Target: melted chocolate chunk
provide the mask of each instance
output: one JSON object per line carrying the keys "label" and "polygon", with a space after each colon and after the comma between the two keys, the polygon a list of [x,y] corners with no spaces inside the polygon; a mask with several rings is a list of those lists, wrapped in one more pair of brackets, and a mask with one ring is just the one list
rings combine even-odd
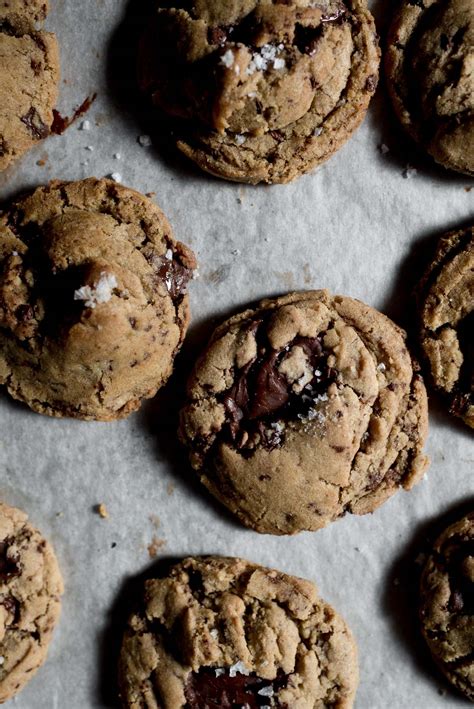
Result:
{"label": "melted chocolate chunk", "polygon": [[279,410],[288,402],[290,394],[286,377],[278,371],[276,367],[281,357],[282,352],[273,351],[261,362],[256,374],[254,383],[254,394],[251,405],[248,411],[249,418],[253,419],[268,415]]}
{"label": "melted chocolate chunk", "polygon": [[[258,439],[269,451],[282,443],[282,431],[275,419],[293,420],[306,417],[315,405],[317,398],[325,393],[331,382],[336,380],[337,372],[328,367],[319,338],[296,337],[286,348],[278,350],[272,349],[266,339],[265,331],[260,320],[251,324],[249,331],[256,337],[258,356],[239,371],[233,387],[223,394],[221,400],[226,410],[227,422],[224,432],[238,448],[252,449]],[[292,385],[279,370],[279,366],[284,357],[293,346],[302,348],[314,373],[312,379],[301,393],[293,392]]]}
{"label": "melted chocolate chunk", "polygon": [[161,260],[158,270],[158,276],[165,282],[166,287],[172,298],[174,300],[178,299],[186,291],[187,285],[192,276],[192,271],[174,258],[170,259],[163,257]]}
{"label": "melted chocolate chunk", "polygon": [[4,583],[10,579],[21,575],[20,561],[18,555],[9,554],[10,543],[7,538],[4,542],[0,542],[0,583]]}
{"label": "melted chocolate chunk", "polygon": [[186,704],[186,709],[235,709],[245,707],[245,709],[257,709],[271,704],[271,697],[286,685],[287,676],[281,673],[273,681],[260,678],[256,674],[244,675],[238,673],[231,677],[228,669],[224,670],[208,668],[204,668],[197,672],[191,673],[185,688]]}
{"label": "melted chocolate chunk", "polygon": [[20,119],[26,126],[34,139],[42,139],[46,138],[49,134],[49,129],[47,125],[42,121],[41,117],[38,112],[34,107],[31,107],[29,111]]}

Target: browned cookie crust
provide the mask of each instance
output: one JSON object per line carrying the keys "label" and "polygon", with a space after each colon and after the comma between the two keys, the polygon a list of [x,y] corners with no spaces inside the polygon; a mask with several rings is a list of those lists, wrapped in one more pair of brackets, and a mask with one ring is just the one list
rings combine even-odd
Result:
{"label": "browned cookie crust", "polygon": [[423,475],[427,460],[422,451],[427,429],[427,404],[424,383],[416,373],[405,343],[405,334],[392,321],[363,303],[343,296],[332,296],[326,291],[312,291],[261,302],[260,306],[231,318],[216,330],[210,343],[196,365],[188,385],[188,402],[182,411],[180,435],[190,450],[191,462],[206,487],[246,525],[261,533],[286,534],[321,528],[349,511],[360,515],[374,510],[401,486],[409,490]]}
{"label": "browned cookie crust", "polygon": [[123,705],[129,709],[148,707],[156,709],[223,709],[231,707],[297,709],[350,709],[358,683],[357,650],[350,631],[340,616],[318,596],[317,588],[310,582],[239,559],[209,557],[200,559],[189,558],[173,568],[168,576],[146,582],[144,603],[131,617],[123,641],[119,673]]}
{"label": "browned cookie crust", "polygon": [[60,613],[60,597],[63,592],[63,584],[55,555],[49,543],[29,524],[27,515],[19,510],[0,503],[0,703],[5,702],[22,689],[45,660],[52,633]]}
{"label": "browned cookie crust", "polygon": [[288,0],[283,3],[276,0],[198,0],[183,2],[178,1],[157,9],[156,17],[143,40],[140,64],[141,85],[152,97],[155,104],[169,115],[184,118],[186,126],[177,139],[178,148],[205,170],[226,179],[252,183],[288,182],[325,161],[343,145],[363,120],[378,79],[379,52],[373,19],[366,7],[366,0]]}
{"label": "browned cookie crust", "polygon": [[395,109],[403,125],[413,138],[440,163],[446,167],[474,176],[474,4],[472,0],[405,0],[393,23],[390,33],[386,58],[386,69],[390,91]]}
{"label": "browned cookie crust", "polygon": [[0,5],[0,170],[4,169],[40,140],[49,134],[53,118],[52,110],[57,99],[59,76],[59,55],[57,42],[54,34],[35,29],[35,23],[45,19],[47,12],[47,3],[27,0],[1,0]]}
{"label": "browned cookie crust", "polygon": [[429,366],[432,380],[435,387],[445,394],[450,404],[450,412],[461,417],[470,426],[474,428],[474,226],[463,230],[449,233],[441,239],[431,264],[421,283],[419,291],[421,328],[421,344]]}
{"label": "browned cookie crust", "polygon": [[159,208],[143,195],[108,180],[89,179],[70,183],[53,182],[7,207],[0,215],[0,381],[14,398],[24,401],[35,411],[54,416],[70,416],[86,419],[110,420],[126,416],[139,407],[143,398],[153,396],[171,374],[174,358],[182,343],[190,319],[186,286],[196,264],[193,253],[182,244],[174,241],[170,225]]}
{"label": "browned cookie crust", "polygon": [[453,685],[474,702],[474,513],[471,513],[445,530],[438,539],[424,569],[421,585],[421,622],[424,635],[434,659]]}

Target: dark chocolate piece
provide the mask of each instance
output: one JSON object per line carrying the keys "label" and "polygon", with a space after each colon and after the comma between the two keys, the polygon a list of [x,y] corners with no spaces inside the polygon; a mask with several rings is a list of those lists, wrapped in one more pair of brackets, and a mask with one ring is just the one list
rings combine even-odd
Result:
{"label": "dark chocolate piece", "polygon": [[47,125],[42,120],[40,115],[37,110],[32,106],[29,111],[20,119],[26,126],[30,132],[33,138],[38,139],[42,139],[46,138],[49,134],[49,129]]}
{"label": "dark chocolate piece", "polygon": [[281,674],[273,681],[260,678],[254,673],[247,675],[236,673],[232,677],[228,669],[203,668],[197,672],[191,673],[185,688],[186,703],[186,709],[235,709],[240,706],[246,709],[257,709],[271,704],[271,696],[286,684],[287,679],[286,675]]}

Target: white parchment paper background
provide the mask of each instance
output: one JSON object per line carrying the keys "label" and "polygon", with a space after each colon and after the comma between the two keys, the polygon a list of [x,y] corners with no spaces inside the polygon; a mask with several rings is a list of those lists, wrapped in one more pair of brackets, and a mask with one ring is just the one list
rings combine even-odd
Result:
{"label": "white parchment paper background", "polygon": [[[116,706],[114,665],[129,596],[133,595],[136,579],[153,565],[147,547],[154,539],[165,540],[160,557],[208,553],[239,555],[316,581],[322,595],[345,616],[359,641],[361,681],[356,703],[357,709],[431,709],[468,705],[450,690],[431,664],[417,630],[414,594],[418,555],[442,517],[474,503],[472,435],[466,427],[448,418],[434,401],[431,406],[428,449],[432,462],[427,479],[410,493],[400,492],[372,516],[348,517],[322,531],[285,538],[260,536],[235,524],[198,486],[175,439],[175,417],[183,382],[193,358],[220,317],[259,298],[300,288],[321,287],[360,298],[403,323],[413,306],[409,296],[416,270],[441,232],[474,219],[474,181],[435,168],[413,151],[395,127],[383,91],[379,91],[368,117],[354,138],[320,170],[288,186],[246,187],[215,180],[136,141],[146,131],[131,106],[125,109],[121,80],[126,80],[127,43],[133,39],[133,23],[123,25],[127,0],[53,0],[48,27],[57,31],[62,53],[61,113],[68,114],[95,90],[99,95],[87,116],[92,130],[80,130],[80,121],[60,137],[50,138],[0,177],[0,198],[4,199],[53,178],[71,179],[120,173],[125,184],[144,192],[154,192],[179,238],[197,251],[201,277],[191,285],[192,325],[176,374],[162,395],[125,421],[105,425],[44,418],[0,395],[0,497],[28,511],[32,521],[54,542],[66,583],[62,617],[46,665],[11,704],[19,709],[76,709]],[[383,28],[390,14],[390,2],[379,0],[375,8]],[[103,521],[92,509],[99,502],[105,503],[110,517]],[[419,171],[408,180],[402,174],[409,162]],[[384,142],[391,150],[384,156],[377,147]]]}

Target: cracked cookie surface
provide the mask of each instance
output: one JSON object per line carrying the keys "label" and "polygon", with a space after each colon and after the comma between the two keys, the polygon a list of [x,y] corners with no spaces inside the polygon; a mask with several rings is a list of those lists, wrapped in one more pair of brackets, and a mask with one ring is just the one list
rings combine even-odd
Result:
{"label": "cracked cookie surface", "polygon": [[446,529],[437,540],[425,566],[421,581],[421,599],[420,614],[423,633],[434,659],[452,684],[474,702],[474,512],[466,516]]}
{"label": "cracked cookie surface", "polygon": [[448,233],[440,241],[431,264],[421,283],[419,290],[421,330],[421,344],[430,369],[433,385],[445,395],[450,404],[450,412],[462,418],[470,427],[474,428],[474,226],[466,229]]}
{"label": "cracked cookie surface", "polygon": [[60,597],[63,592],[63,585],[57,561],[51,546],[29,522],[26,514],[0,502],[0,703],[5,702],[22,689],[45,660],[52,634],[60,613]]}
{"label": "cracked cookie surface", "polygon": [[386,70],[390,92],[396,112],[405,129],[438,162],[451,169],[474,176],[474,5],[472,0],[415,0],[403,2],[390,31],[386,56]]}
{"label": "cracked cookie surface", "polygon": [[77,182],[53,182],[8,206],[0,215],[0,384],[4,384],[11,395],[43,414],[101,420],[110,420],[126,416],[140,406],[142,399],[153,396],[171,374],[174,358],[182,343],[190,319],[186,286],[196,264],[193,253],[181,243],[174,241],[170,225],[159,208],[139,193],[108,180],[91,178]]}
{"label": "cracked cookie surface", "polygon": [[213,557],[187,559],[172,568],[167,576],[145,582],[145,599],[129,620],[122,646],[119,675],[123,706],[132,709],[146,706],[158,709],[229,709],[236,706],[289,709],[323,709],[336,706],[345,709],[352,707],[358,681],[357,650],[350,630],[333,608],[320,599],[316,588],[312,583],[241,559]]}
{"label": "cracked cookie surface", "polygon": [[321,291],[309,291],[262,302],[258,308],[235,316],[217,328],[206,351],[200,357],[188,384],[188,400],[181,414],[180,437],[190,450],[190,458],[204,485],[246,525],[262,533],[286,534],[319,529],[348,511],[359,514],[371,512],[402,486],[409,490],[423,475],[427,462],[422,450],[427,430],[427,405],[425,389],[406,348],[404,332],[383,315],[359,301]]}
{"label": "cracked cookie surface", "polygon": [[183,131],[176,127],[178,148],[205,170],[226,179],[242,182],[288,182],[325,161],[342,146],[362,121],[378,81],[379,53],[374,23],[364,0],[289,0],[284,3],[268,0],[232,0],[228,2],[195,0],[160,7],[142,42],[139,70],[141,87],[151,95],[154,103],[167,114],[183,119]]}
{"label": "cracked cookie surface", "polygon": [[53,109],[57,100],[59,77],[59,51],[55,35],[35,28],[35,24],[45,19],[47,12],[47,3],[38,1],[30,2],[23,0],[6,0],[0,3],[0,170],[4,169],[24,153],[49,134],[53,119]]}

